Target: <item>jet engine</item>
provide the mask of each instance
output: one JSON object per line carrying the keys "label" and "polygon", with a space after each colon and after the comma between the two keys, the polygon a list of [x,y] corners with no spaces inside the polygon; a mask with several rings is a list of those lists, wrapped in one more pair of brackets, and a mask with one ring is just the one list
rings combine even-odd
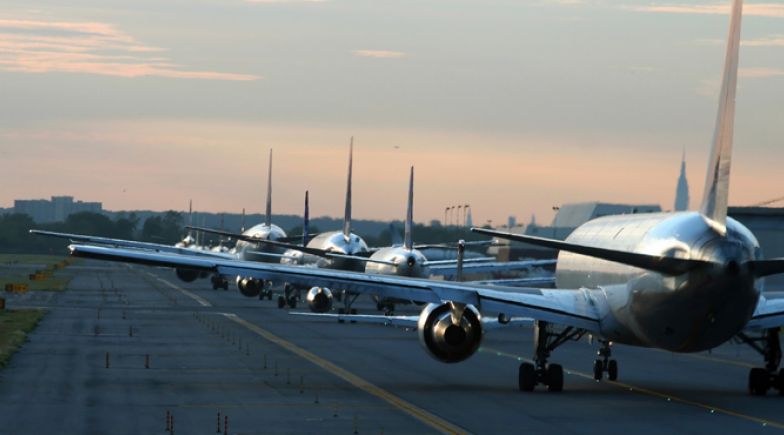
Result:
{"label": "jet engine", "polygon": [[188,283],[195,281],[201,275],[200,271],[188,269],[181,269],[177,268],[176,271],[176,276],[182,281]]}
{"label": "jet engine", "polygon": [[306,299],[311,310],[316,313],[324,313],[331,310],[333,303],[333,294],[328,288],[320,287],[312,287],[307,294]]}
{"label": "jet engine", "polygon": [[258,297],[264,287],[264,281],[252,278],[244,278],[237,276],[237,285],[240,291],[243,295],[247,297],[252,298]]}
{"label": "jet engine", "polygon": [[[421,312],[418,322],[418,331],[420,342],[430,355],[437,360],[447,363],[454,363],[463,361],[472,355],[478,350],[483,333],[481,315],[474,306],[451,303],[436,304],[430,303]],[[455,316],[459,321],[452,321]]]}

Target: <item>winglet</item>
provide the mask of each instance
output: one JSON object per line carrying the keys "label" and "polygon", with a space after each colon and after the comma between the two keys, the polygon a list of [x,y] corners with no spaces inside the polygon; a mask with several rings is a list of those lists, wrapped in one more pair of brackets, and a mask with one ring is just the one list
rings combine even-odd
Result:
{"label": "winglet", "polygon": [[414,184],[414,168],[413,165],[410,169],[410,175],[408,197],[407,209],[404,233],[404,248],[407,250],[413,250],[413,244],[412,232],[413,224],[413,206]]}
{"label": "winglet", "polygon": [[268,178],[267,190],[266,205],[265,226],[270,227],[271,225],[271,195],[272,189],[271,185],[272,181],[272,149],[270,149],[269,155]]}
{"label": "winglet", "polygon": [[714,229],[722,235],[726,234],[726,224],[729,188],[729,180],[733,139],[735,104],[739,56],[742,8],[742,0],[733,0],[729,34],[716,122],[700,212]]}
{"label": "winglet", "polygon": [[307,246],[309,239],[309,193],[306,189],[305,196],[305,200],[303,220],[302,241],[302,246]]}
{"label": "winglet", "polygon": [[352,171],[353,149],[353,135],[350,140],[350,149],[348,167],[347,187],[346,194],[345,213],[344,215],[343,232],[345,240],[349,242],[351,230],[351,208],[352,186]]}

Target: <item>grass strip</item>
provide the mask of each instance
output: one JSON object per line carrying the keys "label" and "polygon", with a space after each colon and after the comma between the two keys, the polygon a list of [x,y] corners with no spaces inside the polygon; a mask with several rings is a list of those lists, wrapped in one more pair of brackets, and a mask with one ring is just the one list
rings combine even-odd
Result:
{"label": "grass strip", "polygon": [[17,310],[4,310],[0,311],[0,367],[4,367],[9,362],[11,357],[23,344],[26,340],[27,334],[33,330],[46,313],[46,310],[36,309],[21,309]]}

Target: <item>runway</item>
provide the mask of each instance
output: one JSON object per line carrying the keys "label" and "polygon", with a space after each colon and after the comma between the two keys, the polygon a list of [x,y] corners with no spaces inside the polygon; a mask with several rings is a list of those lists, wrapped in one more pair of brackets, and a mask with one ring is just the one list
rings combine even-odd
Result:
{"label": "runway", "polygon": [[[184,285],[172,271],[86,261],[69,269],[76,272],[68,291],[59,293],[33,292],[8,297],[8,307],[35,306],[51,310],[23,348],[0,373],[0,433],[57,433],[104,434],[167,433],[167,411],[172,415],[175,434],[223,433],[228,416],[228,433],[246,434],[289,433],[599,433],[770,433],[784,430],[784,396],[750,397],[745,389],[749,367],[761,364],[761,358],[746,347],[727,345],[710,353],[684,355],[615,345],[613,352],[620,365],[619,382],[595,382],[589,374],[598,345],[584,340],[559,347],[550,359],[566,368],[565,391],[522,393],[516,390],[518,360],[532,356],[531,329],[517,327],[487,333],[479,353],[463,363],[448,365],[432,360],[418,343],[415,332],[376,325],[342,324],[330,321],[296,318],[277,308],[274,301],[244,298],[236,289],[212,291],[207,280]],[[362,312],[376,311],[371,301],[361,298],[356,306]],[[399,312],[416,313],[416,306]]]}

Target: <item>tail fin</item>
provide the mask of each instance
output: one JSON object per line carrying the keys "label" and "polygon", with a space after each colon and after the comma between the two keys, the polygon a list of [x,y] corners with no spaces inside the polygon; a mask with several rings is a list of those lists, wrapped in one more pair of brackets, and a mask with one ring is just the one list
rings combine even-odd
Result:
{"label": "tail fin", "polygon": [[348,241],[350,237],[351,229],[351,213],[352,181],[352,171],[353,149],[353,135],[350,141],[350,148],[348,168],[348,172],[346,196],[345,210],[343,228],[343,232],[345,240]]}
{"label": "tail fin", "polygon": [[[192,199],[189,199],[189,225],[193,225],[193,216],[192,203]],[[192,232],[189,228],[188,234],[187,232],[187,237],[192,237]]]}
{"label": "tail fin", "polygon": [[272,189],[271,185],[272,179],[272,149],[270,149],[269,157],[268,178],[267,193],[266,202],[266,206],[265,225],[270,228],[271,225],[271,195]]}
{"label": "tail fin", "polygon": [[719,104],[711,151],[700,212],[714,229],[722,235],[726,234],[726,224],[731,156],[733,137],[735,106],[735,100],[737,81],[742,9],[742,0],[733,0],[727,48],[725,60]]}
{"label": "tail fin", "polygon": [[240,232],[243,233],[245,232],[245,208],[242,209],[241,220],[241,227]]}
{"label": "tail fin", "polygon": [[303,220],[302,239],[302,245],[307,246],[309,239],[309,193],[307,190],[305,193],[305,200]]}
{"label": "tail fin", "polygon": [[406,217],[404,235],[404,248],[408,250],[414,249],[413,248],[412,229],[413,225],[413,196],[414,192],[413,188],[414,184],[414,167],[412,166],[410,170],[410,174],[408,198],[407,210]]}

